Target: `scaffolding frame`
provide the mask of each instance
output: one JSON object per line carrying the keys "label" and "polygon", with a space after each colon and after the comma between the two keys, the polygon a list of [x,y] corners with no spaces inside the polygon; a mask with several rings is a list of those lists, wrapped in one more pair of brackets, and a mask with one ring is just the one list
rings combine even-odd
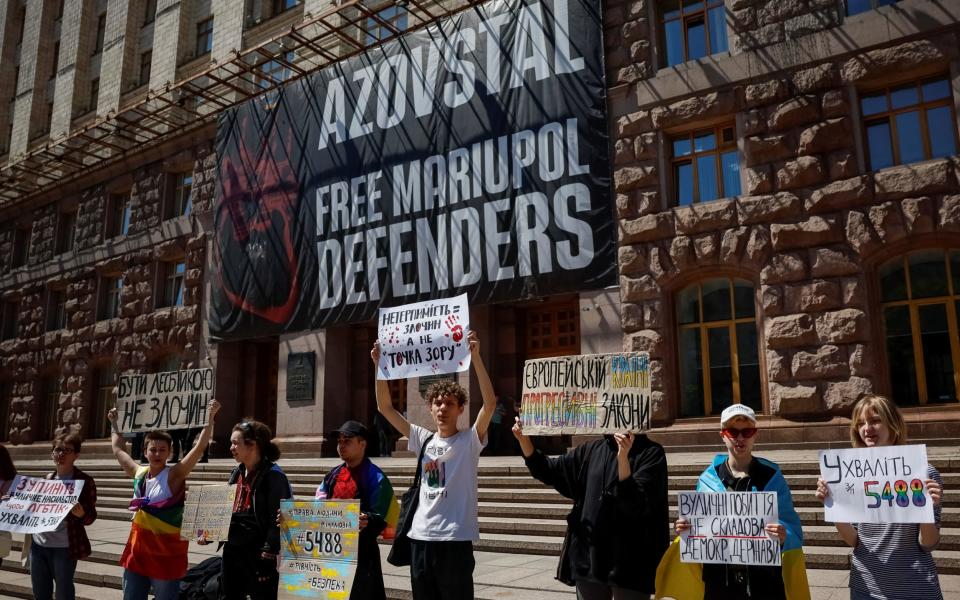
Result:
{"label": "scaffolding frame", "polygon": [[[0,168],[0,209],[27,200],[148,148],[199,129],[215,121],[221,112],[279,88],[333,64],[383,45],[406,33],[427,27],[440,20],[482,4],[484,0],[390,0],[367,7],[358,0],[348,0],[315,16],[307,13],[304,20],[275,35],[241,51],[234,50],[230,57],[147,94],[60,137],[30,150]],[[401,31],[379,13],[400,3],[407,9],[408,27]],[[279,78],[263,68],[272,61],[290,76]],[[291,51],[296,58],[293,62],[286,58]]]}

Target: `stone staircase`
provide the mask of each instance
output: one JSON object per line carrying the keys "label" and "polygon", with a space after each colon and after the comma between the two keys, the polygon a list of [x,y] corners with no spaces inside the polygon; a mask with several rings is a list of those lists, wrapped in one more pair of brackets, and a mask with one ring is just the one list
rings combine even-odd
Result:
{"label": "stone staircase", "polygon": [[[571,590],[552,579],[566,526],[565,517],[572,503],[530,477],[519,457],[483,457],[480,464],[479,499],[480,541],[476,544],[477,568],[475,575],[477,598],[516,598],[548,600],[572,599]],[[95,478],[98,489],[98,521],[89,528],[94,552],[90,559],[79,563],[77,571],[78,599],[107,600],[121,597],[121,568],[117,565],[129,527],[129,513],[126,509],[131,487],[115,463],[100,456],[86,457],[86,451],[78,465]],[[813,496],[817,474],[815,453],[794,450],[762,453],[780,463],[794,493],[794,502],[803,522],[807,563],[815,598],[844,598],[850,550],[842,545],[832,525],[824,522],[822,508]],[[960,599],[960,495],[952,492],[960,488],[960,450],[955,446],[930,448],[931,460],[943,473],[946,491],[944,502],[942,540],[935,557],[947,597]],[[668,454],[670,465],[669,493],[671,506],[675,506],[677,493],[693,489],[700,472],[714,452]],[[280,460],[299,498],[311,498],[323,474],[337,462],[332,459]],[[14,552],[0,568],[0,596],[32,598],[28,573],[15,561],[22,541],[15,535]],[[392,480],[398,496],[409,486],[414,475],[413,458],[377,459]],[[192,486],[225,482],[234,461],[218,459],[198,467],[188,480]],[[410,598],[407,570],[392,567],[384,561],[384,571],[389,598]],[[18,464],[19,471],[38,476],[49,469],[49,462],[23,458]],[[190,545],[190,561],[195,564],[215,552],[216,546]],[[385,560],[388,548],[385,543],[380,550]],[[671,521],[677,515],[671,509]]]}

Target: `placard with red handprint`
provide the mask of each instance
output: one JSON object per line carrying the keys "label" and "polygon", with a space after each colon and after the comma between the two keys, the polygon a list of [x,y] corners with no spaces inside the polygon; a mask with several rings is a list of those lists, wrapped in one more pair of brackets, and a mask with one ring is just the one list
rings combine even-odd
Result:
{"label": "placard with red handprint", "polygon": [[452,298],[420,302],[394,307],[380,309],[378,319],[378,335],[381,351],[377,377],[381,379],[396,379],[452,373],[466,370],[470,367],[469,326],[469,309],[466,293]]}

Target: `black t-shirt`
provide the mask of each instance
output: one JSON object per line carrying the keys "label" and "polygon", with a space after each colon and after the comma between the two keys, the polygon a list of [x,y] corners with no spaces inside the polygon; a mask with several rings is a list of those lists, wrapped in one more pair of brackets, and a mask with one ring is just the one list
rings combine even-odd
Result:
{"label": "black t-shirt", "polygon": [[[709,564],[704,564],[702,577],[705,585],[704,600],[741,600],[746,599],[769,600],[786,600],[781,566],[752,566]],[[726,460],[715,468],[718,477],[722,482],[726,490],[733,492],[763,491],[775,474],[776,470],[754,459],[750,464],[745,477],[736,477],[731,473]]]}

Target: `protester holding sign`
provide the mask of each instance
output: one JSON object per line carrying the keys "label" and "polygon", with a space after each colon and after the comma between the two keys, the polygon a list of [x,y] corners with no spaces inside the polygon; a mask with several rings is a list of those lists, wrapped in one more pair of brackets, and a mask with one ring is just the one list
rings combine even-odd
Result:
{"label": "protester holding sign", "polygon": [[[393,406],[387,380],[376,380],[377,408],[401,434],[409,438],[408,450],[422,455],[423,480],[419,500],[408,535],[411,549],[411,583],[414,600],[461,600],[473,598],[473,541],[479,539],[477,484],[479,456],[484,446],[496,399],[493,387],[481,357],[476,333],[471,331],[468,336],[471,361],[482,393],[483,403],[471,430],[458,430],[458,418],[464,411],[467,398],[465,390],[457,383],[446,381],[435,383],[426,390],[426,397],[437,431],[433,432],[425,428],[409,423]],[[380,345],[377,341],[370,353],[375,367],[380,361]]]}
{"label": "protester holding sign", "polygon": [[337,453],[344,462],[330,471],[316,491],[316,499],[360,499],[360,528],[356,574],[350,598],[354,600],[377,600],[386,598],[377,538],[382,534],[385,539],[393,539],[399,511],[399,505],[390,482],[386,475],[366,457],[369,433],[366,427],[359,422],[350,420],[346,422],[337,430],[330,433],[330,437],[337,440]]}
{"label": "protester holding sign", "polygon": [[108,414],[112,430],[111,437],[114,454],[125,473],[134,480],[134,493],[129,508],[134,513],[130,533],[122,555],[124,600],[145,600],[152,585],[156,600],[174,600],[179,597],[179,581],[187,571],[188,542],[181,540],[180,535],[187,477],[196,465],[212,435],[215,416],[221,406],[217,401],[211,400],[206,410],[207,422],[197,443],[178,464],[171,466],[166,464],[171,452],[171,439],[168,433],[161,431],[151,431],[145,435],[145,454],[149,465],[141,467],[125,450],[124,439],[119,430],[117,408],[111,409]]}
{"label": "protester holding sign", "polygon": [[[899,598],[921,598],[935,600],[943,598],[932,553],[940,539],[941,503],[943,483],[940,474],[933,466],[927,464],[924,485],[934,509],[934,523],[835,523],[842,540],[853,548],[850,577],[851,600]],[[853,408],[850,424],[850,438],[854,448],[867,448],[902,445],[906,443],[907,431],[903,417],[897,406],[887,398],[873,395],[862,398]],[[825,503],[831,491],[822,477],[818,482],[816,497]]]}
{"label": "protester holding sign", "polygon": [[[8,490],[16,476],[16,470],[11,458],[9,452],[4,445],[0,444],[0,502],[4,501],[8,493]],[[10,532],[0,531],[0,565],[2,565],[3,559],[9,555],[12,543],[12,536]]]}
{"label": "protester holding sign", "polygon": [[73,465],[80,452],[82,439],[78,433],[58,435],[53,442],[52,454],[55,470],[46,476],[47,480],[79,481],[83,483],[78,502],[54,531],[33,534],[29,552],[31,581],[34,595],[37,600],[53,600],[55,586],[57,600],[72,600],[75,596],[74,576],[77,561],[91,555],[91,546],[84,527],[91,524],[97,519],[96,502],[96,487],[94,479]]}
{"label": "protester holding sign", "polygon": [[601,439],[577,446],[573,451],[557,457],[545,457],[524,433],[520,417],[516,417],[512,431],[519,443],[528,469],[533,476],[575,502],[574,507],[567,519],[568,527],[564,553],[558,566],[557,580],[576,586],[578,600],[620,600],[647,599],[654,591],[654,576],[657,564],[669,544],[667,488],[667,463],[663,447],[644,435],[628,432],[606,435]]}
{"label": "protester holding sign", "polygon": [[[700,475],[696,492],[776,492],[779,523],[768,523],[765,527],[767,534],[778,537],[781,548],[781,566],[754,566],[681,562],[681,546],[679,536],[664,556],[657,571],[656,598],[720,600],[810,600],[802,546],[801,521],[794,508],[789,488],[778,464],[752,455],[752,451],[757,431],[757,420],[754,410],[743,404],[734,404],[721,411],[721,435],[728,453],[717,455],[710,466]],[[674,524],[678,535],[690,529],[690,522],[681,518]]]}
{"label": "protester holding sign", "polygon": [[248,594],[253,600],[276,600],[278,582],[277,559],[280,549],[280,530],[276,520],[281,500],[292,498],[292,490],[286,476],[275,463],[279,458],[281,449],[272,441],[272,433],[268,425],[252,419],[246,419],[233,427],[230,439],[230,451],[238,464],[231,473],[229,483],[237,486],[228,539],[223,548],[221,595],[225,600],[245,600]]}

